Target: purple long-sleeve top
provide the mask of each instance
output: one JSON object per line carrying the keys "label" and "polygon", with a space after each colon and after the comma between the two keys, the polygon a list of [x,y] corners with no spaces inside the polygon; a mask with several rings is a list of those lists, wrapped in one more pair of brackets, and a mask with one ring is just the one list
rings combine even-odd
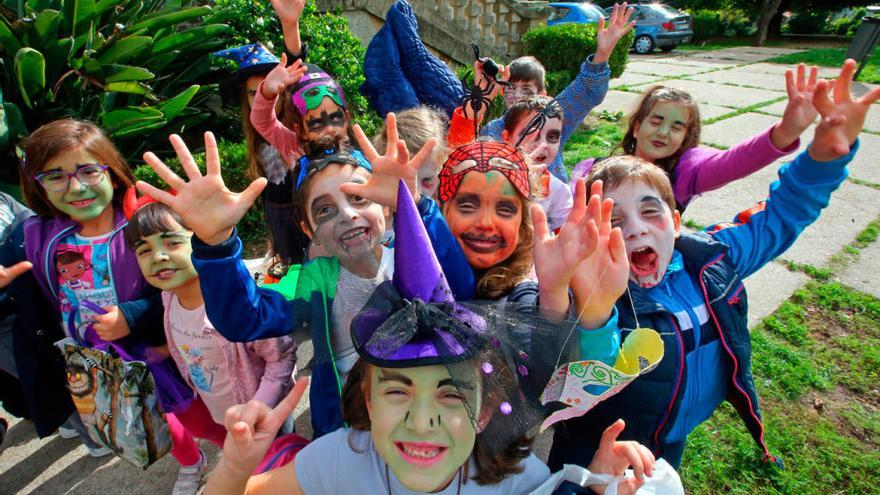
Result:
{"label": "purple long-sleeve top", "polygon": [[[705,192],[721,188],[729,183],[747,176],[800,148],[800,138],[784,149],[779,149],[772,144],[770,135],[775,125],[764,131],[726,150],[721,150],[705,147],[690,148],[683,153],[674,170],[671,177],[676,202],[683,211],[693,198]],[[577,164],[572,171],[571,180],[572,191],[577,179],[587,176],[592,169],[596,159],[590,158]]]}

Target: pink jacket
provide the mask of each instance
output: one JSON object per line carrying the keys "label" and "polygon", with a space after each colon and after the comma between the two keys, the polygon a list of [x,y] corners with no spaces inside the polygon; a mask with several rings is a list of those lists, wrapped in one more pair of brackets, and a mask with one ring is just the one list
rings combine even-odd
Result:
{"label": "pink jacket", "polygon": [[[684,152],[673,172],[672,183],[676,202],[681,209],[685,208],[694,197],[708,191],[720,188],[729,183],[747,176],[772,163],[776,160],[797,150],[800,145],[800,138],[791,144],[788,148],[781,150],[772,145],[770,134],[775,126],[773,126],[727,150],[720,150],[704,147],[690,148]],[[572,191],[577,179],[588,175],[594,165],[595,159],[591,158],[577,164],[572,171],[571,180]]]}
{"label": "pink jacket", "polygon": [[277,150],[284,160],[292,166],[303,153],[298,135],[285,126],[278,120],[275,110],[278,96],[272,100],[267,99],[261,94],[264,82],[260,82],[256,92],[250,114],[250,120],[256,131],[271,145]]}
{"label": "pink jacket", "polygon": [[[219,340],[226,359],[225,366],[229,371],[235,399],[241,405],[253,399],[261,401],[272,407],[276,406],[292,386],[291,375],[295,368],[296,350],[292,339],[289,336],[259,340],[245,343],[233,343],[221,336],[212,326],[211,330],[215,338]],[[185,362],[173,340],[169,315],[173,293],[163,290],[162,297],[164,308],[164,326],[170,354],[185,380],[193,390],[195,390]]]}

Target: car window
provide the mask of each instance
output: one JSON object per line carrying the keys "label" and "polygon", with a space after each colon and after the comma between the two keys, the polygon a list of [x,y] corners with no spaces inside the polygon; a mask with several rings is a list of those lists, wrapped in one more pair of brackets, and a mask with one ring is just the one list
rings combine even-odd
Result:
{"label": "car window", "polygon": [[652,4],[650,5],[657,17],[664,17],[668,18],[673,17],[677,17],[683,15],[683,13],[674,8],[661,4]]}
{"label": "car window", "polygon": [[553,6],[551,14],[547,20],[552,21],[560,20],[567,16],[570,10],[568,7],[563,7]]}
{"label": "car window", "polygon": [[598,21],[599,18],[603,18],[607,17],[604,11],[598,7],[594,5],[585,4],[581,6],[581,7],[585,14],[591,19]]}

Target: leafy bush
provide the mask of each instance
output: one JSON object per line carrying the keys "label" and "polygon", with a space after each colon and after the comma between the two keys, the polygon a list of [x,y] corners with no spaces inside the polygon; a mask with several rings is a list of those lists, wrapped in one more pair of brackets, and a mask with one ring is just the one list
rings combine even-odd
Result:
{"label": "leafy bush", "polygon": [[795,34],[810,34],[827,33],[830,27],[828,21],[828,15],[827,11],[804,10],[806,11],[796,11],[789,19],[787,25],[783,27],[783,32],[789,32]]}
{"label": "leafy bush", "polygon": [[[317,12],[314,1],[307,1],[300,19],[301,40],[309,45],[308,62],[321,66],[337,79],[343,89],[352,114],[368,135],[373,135],[381,127],[381,121],[368,102],[359,92],[360,85],[364,82],[363,61],[365,51],[360,42],[351,32],[346,18],[340,15]],[[224,12],[219,17],[231,26],[233,43],[239,45],[260,42],[279,55],[284,49],[282,28],[269,1],[237,0],[216,0],[216,7]]]}
{"label": "leafy bush", "polygon": [[[4,88],[0,118],[0,154],[5,154],[7,163],[15,163],[11,156],[20,138],[46,123],[67,116],[96,121],[108,132],[120,150],[129,157],[138,156],[144,149],[167,148],[167,133],[188,131],[205,123],[215,113],[208,101],[216,92],[216,85],[197,84],[211,70],[207,54],[225,45],[223,35],[229,26],[210,21],[211,6],[194,6],[194,0],[38,0],[22,1],[4,0],[0,13],[0,87]],[[7,178],[16,171],[6,168]]]}
{"label": "leafy bush", "polygon": [[843,16],[831,21],[828,27],[829,34],[833,34],[850,37],[854,36],[856,31],[861,24],[863,18],[867,13],[867,9],[863,8],[857,8],[848,16]]}
{"label": "leafy bush", "polygon": [[[251,182],[247,175],[247,148],[245,143],[232,142],[220,139],[218,145],[223,178],[227,188],[236,192],[243,191]],[[263,213],[259,205],[254,205],[248,212],[238,225],[239,236],[252,253],[262,255],[265,250],[265,241],[268,235],[263,217]],[[167,189],[168,187],[148,165],[140,165],[133,170],[136,178],[160,188]],[[175,157],[165,160],[166,164],[181,177],[186,177],[178,159]],[[205,154],[204,152],[193,155],[200,169],[204,173]]]}
{"label": "leafy bush", "polygon": [[756,28],[754,23],[744,11],[734,9],[730,10],[712,10],[703,9],[690,12],[694,23],[694,42],[701,41],[716,37],[727,36],[749,36],[753,34]]}
{"label": "leafy bush", "polygon": [[[568,23],[554,26],[539,26],[524,34],[522,40],[525,53],[537,57],[548,72],[548,79],[551,72],[564,72],[568,75],[553,74],[553,86],[561,89],[568,85],[578,74],[582,63],[586,56],[596,52],[596,24],[587,24]],[[612,78],[619,77],[624,71],[628,58],[628,53],[633,40],[632,31],[618,42],[609,59]],[[548,80],[548,93],[552,95],[550,85]]]}

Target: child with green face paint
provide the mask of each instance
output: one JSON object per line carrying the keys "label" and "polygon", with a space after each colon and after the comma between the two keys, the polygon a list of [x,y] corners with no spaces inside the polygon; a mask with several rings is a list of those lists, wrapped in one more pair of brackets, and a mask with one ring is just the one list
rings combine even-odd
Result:
{"label": "child with green face paint", "polygon": [[[46,124],[32,133],[26,143],[23,163],[20,169],[22,190],[27,204],[37,215],[17,225],[0,248],[0,265],[12,268],[0,270],[0,288],[7,285],[26,268],[32,269],[33,280],[45,295],[56,319],[67,336],[84,346],[92,346],[106,341],[122,339],[119,343],[140,358],[146,349],[164,346],[165,341],[159,318],[151,318],[151,289],[141,275],[134,254],[125,244],[121,231],[127,225],[121,206],[124,189],[133,184],[133,175],[115,147],[101,130],[89,122],[64,119]],[[148,363],[151,371],[169,371],[168,380],[157,378],[158,396],[164,410],[169,411],[188,406],[190,399],[171,362],[154,360]],[[76,430],[93,455],[105,455],[111,452],[92,440],[75,413],[67,424]],[[66,383],[63,365],[47,359],[42,375]],[[98,305],[106,314],[93,310]]]}
{"label": "child with green face paint", "polygon": [[181,374],[197,396],[187,410],[169,415],[168,422],[173,444],[171,453],[181,465],[180,486],[174,493],[184,493],[184,481],[189,481],[194,494],[202,470],[206,465],[205,455],[195,444],[193,437],[205,438],[220,446],[224,438],[223,415],[228,407],[257,399],[271,406],[275,406],[289,389],[291,376],[295,368],[295,347],[291,338],[286,336],[245,343],[232,343],[217,332],[206,314],[198,277],[192,262],[191,232],[182,224],[182,220],[166,206],[145,197],[137,202],[133,187],[126,196],[125,212],[129,220],[124,232],[127,243],[135,252],[140,269],[149,284],[161,290],[164,307],[164,326],[170,354]]}
{"label": "child with green face paint", "polygon": [[[514,305],[467,305],[454,301],[407,188],[400,183],[396,221],[395,279],[380,286],[352,323],[351,334],[360,358],[350,375],[343,396],[343,414],[349,426],[314,441],[298,453],[292,464],[249,479],[249,475],[266,450],[283,418],[290,413],[305,388],[302,383],[274,410],[258,404],[229,409],[226,416],[227,435],[223,459],[209,480],[206,494],[242,493],[339,494],[355,493],[527,494],[540,487],[551,490],[556,484],[546,466],[530,450],[528,432],[542,416],[533,403],[522,395],[519,379],[540,371],[544,357],[528,356],[539,347],[561,348],[557,322],[544,321],[517,312]],[[633,464],[639,474],[652,474],[654,458],[638,444],[615,442],[616,430],[611,429],[604,447],[589,466],[592,473],[621,474],[623,469]],[[509,334],[511,324],[531,336],[515,344]],[[627,494],[640,484],[633,477],[620,491]]]}

